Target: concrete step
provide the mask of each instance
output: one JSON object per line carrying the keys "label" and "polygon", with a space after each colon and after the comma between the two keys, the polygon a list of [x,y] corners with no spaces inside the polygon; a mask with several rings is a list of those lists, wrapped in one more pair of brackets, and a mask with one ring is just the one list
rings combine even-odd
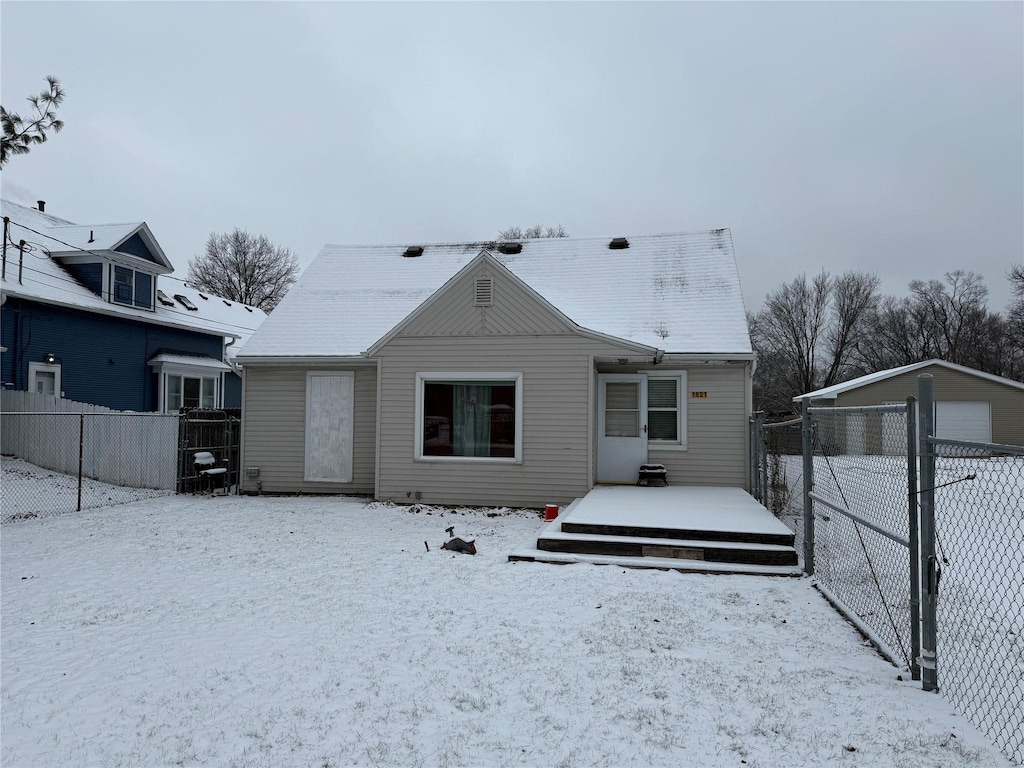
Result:
{"label": "concrete step", "polygon": [[795,542],[793,533],[773,533],[742,531],[714,530],[691,528],[670,528],[611,524],[580,523],[567,520],[561,524],[561,530],[566,533],[613,536],[621,538],[645,538],[698,540],[778,545],[793,547]]}
{"label": "concrete step", "polygon": [[600,565],[611,565],[626,568],[637,569],[672,570],[684,573],[760,575],[767,576],[800,577],[803,573],[800,567],[795,565],[760,565],[737,563],[728,563],[653,557],[624,557],[590,554],[582,554],[533,550],[521,550],[509,555],[509,562],[533,562],[558,565],[565,565],[585,563]]}
{"label": "concrete step", "polygon": [[708,563],[723,563],[774,566],[797,566],[798,558],[795,548],[790,545],[715,540],[701,537],[702,531],[695,538],[622,536],[566,532],[563,526],[551,525],[544,530],[537,540],[536,549],[543,552],[557,552],[579,555],[597,555],[636,558],[653,558],[698,561]]}

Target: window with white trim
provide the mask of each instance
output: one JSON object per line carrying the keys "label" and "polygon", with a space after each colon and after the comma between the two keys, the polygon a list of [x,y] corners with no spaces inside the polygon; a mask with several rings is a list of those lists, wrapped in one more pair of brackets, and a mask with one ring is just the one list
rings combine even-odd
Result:
{"label": "window with white trim", "polygon": [[648,391],[647,406],[648,428],[648,441],[652,448],[686,448],[686,416],[684,395],[686,391],[686,372],[679,372],[668,375],[657,375],[649,373],[647,381]]}
{"label": "window with white trim", "polygon": [[164,375],[165,406],[165,410],[170,413],[185,408],[216,408],[219,376],[190,376],[182,374],[168,374]]}
{"label": "window with white trim", "polygon": [[118,265],[110,265],[109,278],[109,301],[115,303],[153,311],[155,295],[155,276],[149,273]]}
{"label": "window with white trim", "polygon": [[517,462],[522,461],[522,373],[480,373],[417,373],[417,391],[415,437],[415,455],[418,460],[492,461]]}

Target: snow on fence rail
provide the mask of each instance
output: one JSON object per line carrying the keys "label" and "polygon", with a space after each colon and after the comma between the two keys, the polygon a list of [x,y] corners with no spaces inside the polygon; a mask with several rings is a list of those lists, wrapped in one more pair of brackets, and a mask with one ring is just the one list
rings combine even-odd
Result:
{"label": "snow on fence rail", "polygon": [[104,407],[81,403],[30,392],[4,390],[0,396],[0,410],[3,424],[0,433],[0,453],[19,458],[33,465],[64,474],[89,478],[116,486],[165,490],[175,490],[177,477],[178,416],[174,415],[113,411]]}

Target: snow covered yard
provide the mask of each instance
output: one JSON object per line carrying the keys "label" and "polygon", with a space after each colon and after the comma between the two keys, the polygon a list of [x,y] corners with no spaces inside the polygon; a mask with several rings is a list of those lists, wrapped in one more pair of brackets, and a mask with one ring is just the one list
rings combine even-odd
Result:
{"label": "snow covered yard", "polygon": [[[542,522],[528,512],[391,507],[343,498],[164,497],[50,519],[15,522],[2,528],[2,681],[0,763],[7,765],[443,766],[806,765],[1004,765],[1007,760],[939,696],[927,694],[872,651],[804,579],[689,575],[586,565],[560,566],[506,562],[507,553],[530,542]],[[447,525],[478,544],[476,557],[438,550]]]}

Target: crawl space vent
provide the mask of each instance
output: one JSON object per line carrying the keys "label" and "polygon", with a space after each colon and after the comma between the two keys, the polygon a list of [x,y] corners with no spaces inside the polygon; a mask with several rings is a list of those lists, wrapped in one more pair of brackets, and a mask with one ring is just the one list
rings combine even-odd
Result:
{"label": "crawl space vent", "polygon": [[475,283],[475,306],[491,306],[493,302],[493,284],[491,278],[478,278]]}
{"label": "crawl space vent", "polygon": [[609,244],[609,249],[617,250],[620,249],[626,249],[630,247],[629,243],[627,239],[623,237],[616,237],[611,240]]}

